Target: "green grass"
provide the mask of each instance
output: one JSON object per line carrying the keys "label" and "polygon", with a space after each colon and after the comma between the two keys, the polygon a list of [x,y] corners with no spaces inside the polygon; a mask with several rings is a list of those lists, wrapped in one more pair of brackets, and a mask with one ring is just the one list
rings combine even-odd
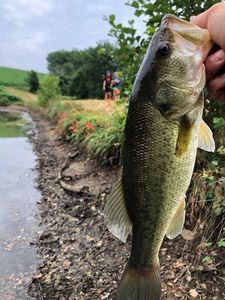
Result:
{"label": "green grass", "polygon": [[[27,89],[28,87],[26,82],[26,78],[29,71],[22,70],[11,68],[4,67],[0,67],[0,85],[7,86],[11,86],[24,89]],[[39,79],[40,79],[46,74],[41,73],[38,73]]]}

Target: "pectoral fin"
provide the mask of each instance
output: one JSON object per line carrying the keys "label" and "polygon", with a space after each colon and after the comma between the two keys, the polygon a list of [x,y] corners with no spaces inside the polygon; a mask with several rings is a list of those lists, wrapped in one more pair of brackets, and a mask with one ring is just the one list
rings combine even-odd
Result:
{"label": "pectoral fin", "polygon": [[198,147],[206,151],[210,152],[214,152],[215,150],[215,141],[214,141],[212,132],[206,123],[202,120],[199,127],[198,140]]}
{"label": "pectoral fin", "polygon": [[182,195],[179,206],[178,206],[177,210],[174,215],[172,220],[168,227],[166,234],[166,235],[169,239],[173,239],[179,235],[182,231],[185,219],[185,195]]}
{"label": "pectoral fin", "polygon": [[112,233],[119,239],[125,243],[128,235],[131,232],[132,224],[127,213],[123,192],[122,183],[120,179],[115,185],[112,190],[107,200],[106,206],[105,209],[105,219],[107,227],[111,233]]}
{"label": "pectoral fin", "polygon": [[181,124],[177,140],[177,142],[175,154],[177,157],[181,157],[184,153],[185,154],[188,148],[192,135],[192,125],[190,121],[184,116],[181,122]]}

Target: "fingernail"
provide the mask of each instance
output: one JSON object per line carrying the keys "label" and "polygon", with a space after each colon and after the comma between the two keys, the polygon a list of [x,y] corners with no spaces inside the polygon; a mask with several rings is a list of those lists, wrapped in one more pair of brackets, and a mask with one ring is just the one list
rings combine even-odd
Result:
{"label": "fingernail", "polygon": [[220,49],[222,50],[219,50],[213,54],[212,53],[211,60],[213,62],[221,62],[225,60],[224,50]]}

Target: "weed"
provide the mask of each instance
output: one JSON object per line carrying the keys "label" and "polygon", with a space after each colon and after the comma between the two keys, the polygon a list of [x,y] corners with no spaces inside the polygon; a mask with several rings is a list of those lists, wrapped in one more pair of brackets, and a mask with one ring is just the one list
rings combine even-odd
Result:
{"label": "weed", "polygon": [[13,95],[5,91],[4,88],[0,87],[0,105],[3,106],[8,106],[12,104],[21,104],[22,102],[22,100],[16,96]]}

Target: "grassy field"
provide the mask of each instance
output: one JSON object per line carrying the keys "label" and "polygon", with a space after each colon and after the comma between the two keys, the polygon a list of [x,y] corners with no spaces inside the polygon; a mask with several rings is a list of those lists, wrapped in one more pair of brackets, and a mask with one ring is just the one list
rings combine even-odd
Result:
{"label": "grassy field", "polygon": [[33,104],[37,103],[37,95],[35,94],[30,93],[25,91],[23,91],[13,87],[5,87],[5,90],[10,93],[20,98],[24,101],[26,102],[35,103]]}
{"label": "grassy field", "polygon": [[[28,71],[10,68],[4,67],[0,67],[0,85],[8,86],[12,86],[24,89],[28,88],[25,80],[27,76],[28,72]],[[45,75],[41,73],[40,73],[38,73],[39,79]]]}
{"label": "grassy field", "polygon": [[[107,101],[94,99],[80,100],[65,100],[62,98],[60,102],[64,103],[66,107],[71,108],[71,110],[76,109],[84,111],[90,111],[97,112],[101,111],[105,112],[109,111],[109,112],[115,107],[115,103],[112,101]],[[30,93],[25,91],[22,91],[16,88],[12,87],[5,87],[5,90],[14,95],[22,99],[25,105],[29,107],[33,107],[38,106],[37,102],[39,97],[35,94]]]}

